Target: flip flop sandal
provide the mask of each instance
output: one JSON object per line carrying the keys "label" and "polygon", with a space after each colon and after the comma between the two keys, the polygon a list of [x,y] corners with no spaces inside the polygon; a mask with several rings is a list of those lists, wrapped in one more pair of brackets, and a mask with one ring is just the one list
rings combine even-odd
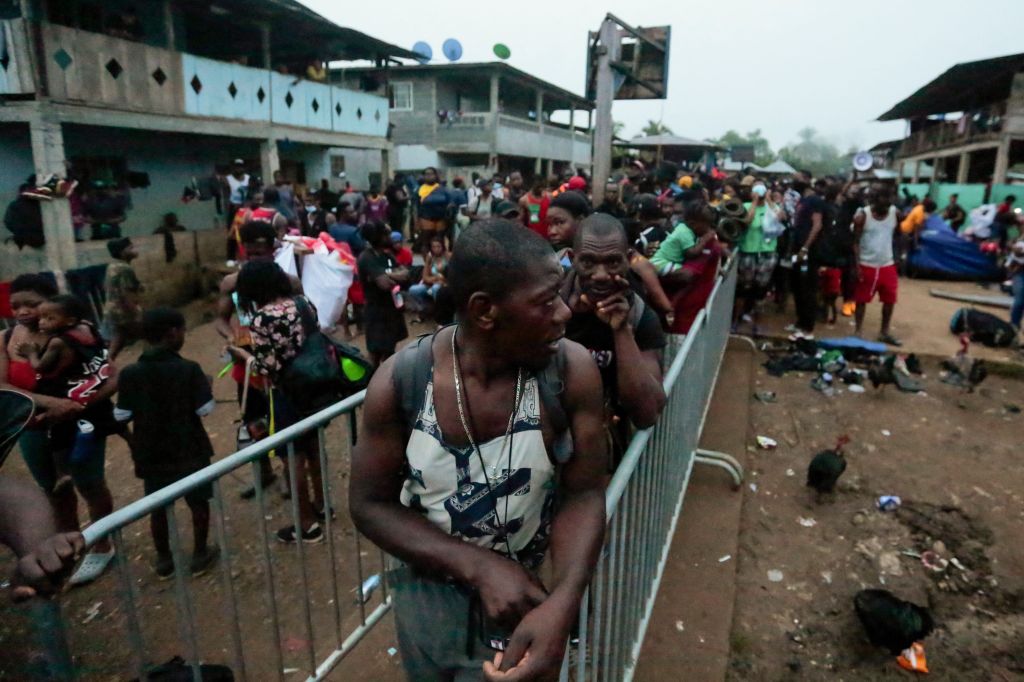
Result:
{"label": "flip flop sandal", "polygon": [[69,585],[83,585],[94,581],[102,575],[114,557],[115,552],[112,550],[106,553],[90,553],[86,554],[80,565],[69,580]]}

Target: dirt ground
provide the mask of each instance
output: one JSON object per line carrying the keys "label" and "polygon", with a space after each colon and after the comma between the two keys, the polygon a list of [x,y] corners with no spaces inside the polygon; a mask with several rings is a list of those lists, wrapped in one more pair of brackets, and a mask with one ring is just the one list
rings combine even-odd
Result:
{"label": "dirt ground", "polygon": [[[326,657],[337,640],[336,614],[341,623],[341,640],[360,623],[361,611],[354,590],[361,580],[381,571],[380,553],[364,540],[359,546],[347,513],[347,476],[350,452],[347,420],[339,419],[329,427],[326,437],[332,505],[338,512],[331,534],[335,542],[334,580],[328,543],[305,547],[314,637],[309,643],[302,597],[302,577],[295,547],[269,542],[286,678],[304,679],[309,670],[309,650],[314,649],[318,663]],[[239,500],[239,493],[253,482],[251,469],[245,466],[222,479],[227,536],[249,679],[267,679],[274,667],[271,620],[257,502]],[[111,569],[94,584],[67,591],[60,599],[77,665],[83,680],[122,680],[136,677],[118,573]],[[188,651],[178,618],[174,581],[158,581],[151,567],[154,554],[146,520],[125,528],[124,535],[132,579],[139,602],[147,662],[160,663]],[[229,562],[222,560],[216,569],[199,578],[189,580],[199,630],[201,660],[234,666],[228,596],[222,578]],[[26,609],[9,603],[6,581],[0,591],[0,679],[25,679],[29,616]],[[210,322],[212,301],[199,301],[184,310],[191,326],[183,355],[200,363],[212,377],[221,370],[223,343]],[[218,459],[234,451],[238,411],[233,380],[227,377],[214,381],[214,394],[219,406],[204,420]],[[142,482],[135,478],[126,444],[116,437],[108,440],[106,474],[117,508],[143,496]],[[268,495],[264,519],[268,536],[292,522],[290,502],[283,500],[276,487]],[[178,504],[176,515],[186,553],[191,553],[191,522],[185,504]],[[4,474],[32,481],[17,450],[4,466]],[[9,575],[13,569],[12,555],[1,553],[0,575]],[[137,344],[117,360],[122,367],[135,360],[140,350]],[[364,608],[367,614],[381,601],[382,590],[378,588]],[[427,326],[410,324],[411,337],[429,330]],[[359,577],[356,556],[363,558],[363,575]],[[280,474],[284,462],[277,458],[273,465]],[[334,676],[341,680],[344,663]],[[211,539],[217,538],[215,526],[211,526]],[[352,343],[362,345],[361,334]],[[82,520],[88,520],[83,504]],[[337,602],[332,585],[337,584]]]}
{"label": "dirt ground", "polygon": [[[882,680],[908,677],[888,652],[869,645],[853,608],[853,595],[862,588],[883,588],[932,610],[938,629],[924,641],[932,680],[1024,680],[1024,470],[1020,466],[1022,416],[1016,408],[1024,405],[1024,384],[992,376],[972,395],[939,382],[937,362],[926,361],[925,394],[900,393],[889,387],[882,392],[852,393],[847,390],[828,398],[810,387],[811,374],[793,373],[777,379],[758,368],[755,391],[776,391],[777,403],[753,403],[752,432],[778,440],[777,450],[748,449],[748,475],[744,488],[735,612],[730,644],[730,680]],[[805,485],[807,464],[816,452],[830,447],[845,433],[853,440],[846,448],[848,467],[833,498],[820,503]],[[914,555],[932,549],[964,566],[930,573]],[[877,511],[875,501],[884,494],[899,495],[904,503],[897,512]]]}

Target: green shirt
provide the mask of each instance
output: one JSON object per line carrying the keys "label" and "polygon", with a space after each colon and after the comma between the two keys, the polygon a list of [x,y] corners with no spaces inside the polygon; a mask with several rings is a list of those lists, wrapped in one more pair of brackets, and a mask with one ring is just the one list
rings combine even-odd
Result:
{"label": "green shirt", "polygon": [[680,222],[669,236],[663,241],[651,260],[652,265],[659,271],[669,264],[681,265],[685,258],[685,252],[696,244],[696,237],[692,230],[684,223]]}
{"label": "green shirt", "polygon": [[[776,252],[777,239],[768,239],[763,236],[763,226],[766,206],[762,205],[756,209],[752,222],[741,239],[739,245],[739,251],[742,253],[757,253]],[[748,202],[743,205],[749,211],[751,204]]]}

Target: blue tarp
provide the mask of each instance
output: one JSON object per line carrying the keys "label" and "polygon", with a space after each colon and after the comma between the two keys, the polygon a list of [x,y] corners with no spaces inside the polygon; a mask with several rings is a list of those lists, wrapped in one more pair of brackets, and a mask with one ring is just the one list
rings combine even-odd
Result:
{"label": "blue tarp", "polygon": [[1001,274],[993,257],[981,252],[976,244],[959,237],[941,217],[933,215],[928,218],[920,235],[918,246],[907,256],[912,274],[955,279],[986,280],[998,280]]}

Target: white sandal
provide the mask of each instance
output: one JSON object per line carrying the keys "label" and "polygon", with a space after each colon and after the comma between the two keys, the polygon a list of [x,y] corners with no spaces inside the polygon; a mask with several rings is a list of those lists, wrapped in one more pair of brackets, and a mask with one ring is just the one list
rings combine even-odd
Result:
{"label": "white sandal", "polygon": [[115,555],[115,551],[112,548],[109,552],[103,553],[87,553],[81,563],[69,580],[69,584],[75,586],[87,584],[96,580],[103,574]]}

